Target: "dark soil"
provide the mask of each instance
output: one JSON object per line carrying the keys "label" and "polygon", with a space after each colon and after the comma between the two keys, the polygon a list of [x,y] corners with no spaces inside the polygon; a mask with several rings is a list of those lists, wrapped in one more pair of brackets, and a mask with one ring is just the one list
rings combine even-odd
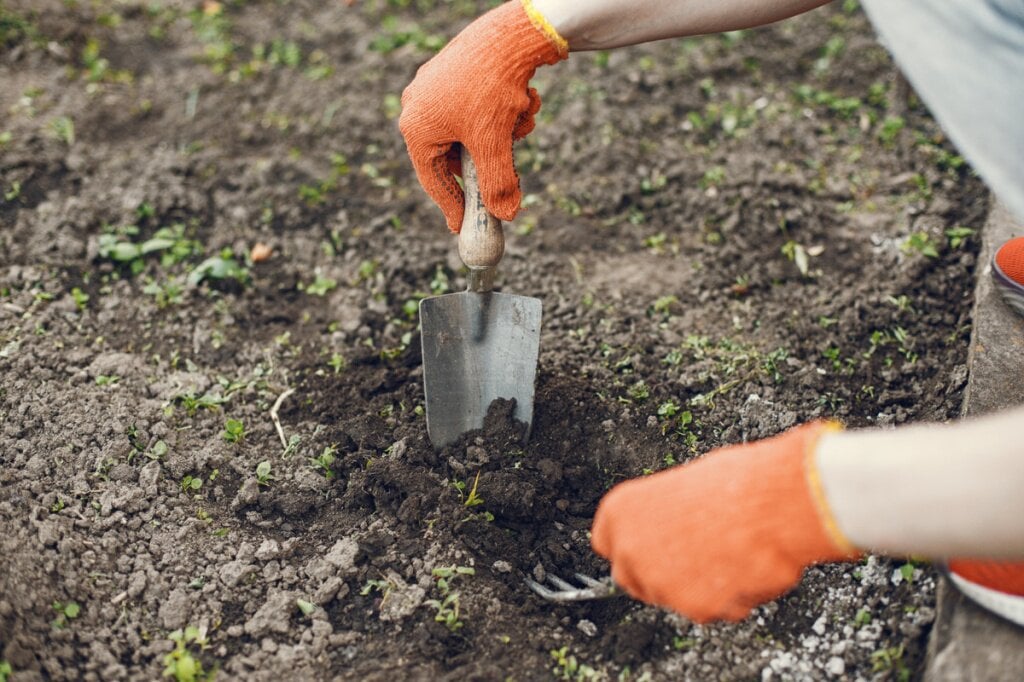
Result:
{"label": "dark soil", "polygon": [[[809,569],[801,586],[739,624],[700,626],[626,599],[557,607],[532,596],[522,579],[539,572],[608,571],[589,551],[588,527],[598,500],[612,484],[731,443],[760,438],[818,416],[835,416],[855,427],[950,419],[960,408],[977,242],[953,228],[981,229],[989,199],[913,95],[901,95],[888,57],[857,8],[833,6],[768,29],[575,56],[535,78],[545,100],[536,132],[516,148],[527,208],[509,228],[502,287],[543,300],[544,320],[532,439],[521,448],[499,404],[486,429],[439,453],[426,440],[415,301],[466,284],[452,239],[413,176],[395,122],[401,90],[433,49],[484,8],[469,2],[259,2],[113,1],[3,0],[0,13],[0,655],[19,680],[152,680],[161,676],[174,629],[204,627],[209,644],[190,651],[221,679],[738,679],[903,678],[918,674],[933,613],[934,572],[889,558]],[[169,227],[171,239],[146,256],[132,250]],[[458,618],[436,620],[445,593],[458,595]],[[228,418],[245,424],[240,441],[224,438]],[[257,241],[274,249],[268,261],[247,259]],[[258,484],[255,468],[266,460],[272,477]],[[287,449],[272,421],[275,403]]]}

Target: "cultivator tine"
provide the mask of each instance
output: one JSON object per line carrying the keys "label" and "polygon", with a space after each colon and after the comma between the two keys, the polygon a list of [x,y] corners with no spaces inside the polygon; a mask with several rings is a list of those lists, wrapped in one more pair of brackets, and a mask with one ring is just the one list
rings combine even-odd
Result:
{"label": "cultivator tine", "polygon": [[593,600],[619,596],[624,594],[609,576],[597,579],[577,572],[574,577],[583,587],[569,582],[551,574],[547,574],[546,580],[553,588],[529,578],[525,579],[526,583],[536,594],[550,601],[567,602]]}

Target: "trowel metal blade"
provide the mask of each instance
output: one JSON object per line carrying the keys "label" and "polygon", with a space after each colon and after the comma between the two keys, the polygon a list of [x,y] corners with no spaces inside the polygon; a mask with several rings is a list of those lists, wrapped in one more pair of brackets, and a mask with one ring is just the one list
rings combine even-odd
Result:
{"label": "trowel metal blade", "polygon": [[489,405],[497,398],[516,399],[514,418],[527,424],[527,437],[532,423],[536,369],[538,360],[542,304],[539,299],[495,292],[463,292],[423,299],[420,303],[426,417],[429,437],[435,447],[441,448],[456,440],[465,432],[481,428]]}

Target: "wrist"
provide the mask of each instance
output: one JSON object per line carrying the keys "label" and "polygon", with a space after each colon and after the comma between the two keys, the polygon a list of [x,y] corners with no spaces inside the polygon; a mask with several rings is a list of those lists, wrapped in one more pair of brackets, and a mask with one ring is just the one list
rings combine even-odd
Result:
{"label": "wrist", "polygon": [[838,520],[824,484],[819,461],[823,453],[828,453],[838,441],[843,439],[843,427],[837,420],[820,423],[817,431],[805,446],[804,467],[808,488],[824,532],[839,552],[846,555],[855,555],[859,553],[858,549],[841,526]]}
{"label": "wrist", "polygon": [[570,46],[563,30],[571,26],[571,11],[562,2],[546,3],[542,0],[519,0],[525,14],[530,22],[556,49],[561,58],[567,58]]}

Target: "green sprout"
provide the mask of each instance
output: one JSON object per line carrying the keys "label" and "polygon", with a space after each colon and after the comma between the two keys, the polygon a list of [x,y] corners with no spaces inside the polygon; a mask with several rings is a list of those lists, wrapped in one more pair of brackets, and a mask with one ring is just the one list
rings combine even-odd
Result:
{"label": "green sprout", "polygon": [[180,482],[180,488],[183,493],[187,493],[191,491],[197,491],[203,486],[203,481],[201,477],[194,477],[190,475],[185,475]]}
{"label": "green sprout", "polygon": [[167,636],[175,645],[174,649],[163,657],[164,666],[163,677],[173,677],[176,682],[203,682],[213,679],[214,671],[206,672],[201,661],[194,656],[191,647],[197,647],[201,651],[206,649],[208,645],[205,628],[198,628],[190,625],[183,630],[175,630]]}
{"label": "green sprout", "polygon": [[270,460],[264,460],[259,462],[255,470],[257,483],[262,486],[269,486],[271,481],[276,480],[272,473]]}
{"label": "green sprout", "polygon": [[73,601],[63,603],[56,600],[52,605],[53,610],[57,612],[57,616],[51,625],[56,629],[62,629],[68,625],[70,621],[76,618],[80,615],[81,608],[79,604]]}
{"label": "green sprout", "polygon": [[310,462],[314,468],[320,470],[328,481],[335,477],[335,473],[331,468],[336,459],[335,453],[337,448],[331,446],[326,446],[319,456],[310,458]]}
{"label": "green sprout", "polygon": [[229,418],[225,422],[225,429],[222,435],[225,440],[230,443],[236,443],[242,439],[245,435],[245,431],[243,421]]}

